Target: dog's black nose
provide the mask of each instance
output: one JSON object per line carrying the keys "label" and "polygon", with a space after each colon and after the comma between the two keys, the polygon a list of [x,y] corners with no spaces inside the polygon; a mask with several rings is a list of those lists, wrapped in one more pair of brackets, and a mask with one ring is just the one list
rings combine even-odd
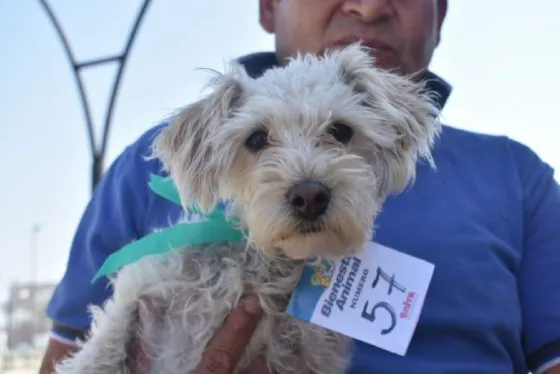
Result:
{"label": "dog's black nose", "polygon": [[293,207],[297,216],[302,219],[309,220],[315,220],[325,213],[329,204],[330,198],[330,193],[326,186],[319,182],[315,181],[304,181],[296,184],[290,188],[287,194],[288,201]]}

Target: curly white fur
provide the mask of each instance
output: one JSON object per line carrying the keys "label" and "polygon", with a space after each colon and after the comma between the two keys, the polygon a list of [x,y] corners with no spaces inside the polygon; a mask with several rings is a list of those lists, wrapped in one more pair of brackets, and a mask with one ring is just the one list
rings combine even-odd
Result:
{"label": "curly white fur", "polygon": [[[415,177],[416,160],[422,157],[431,162],[430,148],[439,130],[436,109],[421,84],[374,68],[372,59],[364,49],[354,45],[340,51],[331,51],[322,56],[297,56],[284,67],[270,70],[258,79],[249,78],[237,64],[226,75],[217,75],[211,95],[183,109],[158,138],[154,146],[154,154],[161,159],[176,185],[185,205],[195,201],[205,210],[211,210],[220,199],[232,202],[228,214],[251,233],[244,243],[216,243],[145,258],[124,268],[114,279],[114,296],[102,307],[93,307],[94,322],[89,338],[75,355],[57,366],[57,374],[106,374],[127,373],[127,352],[132,339],[139,338],[150,360],[150,373],[184,374],[192,372],[200,360],[206,345],[242,296],[251,292],[259,297],[265,313],[237,368],[238,372],[258,356],[264,356],[273,374],[340,374],[345,372],[350,359],[351,339],[283,314],[289,297],[299,279],[305,260],[313,256],[337,257],[357,252],[371,236],[372,224],[387,195],[404,189]],[[328,209],[318,222],[313,233],[302,232],[285,196],[292,185],[305,180],[316,180],[327,186],[331,192]],[[244,143],[254,131],[267,131],[268,148],[252,153]],[[346,144],[334,140],[331,130],[334,123],[344,123],[353,129],[354,135]]]}

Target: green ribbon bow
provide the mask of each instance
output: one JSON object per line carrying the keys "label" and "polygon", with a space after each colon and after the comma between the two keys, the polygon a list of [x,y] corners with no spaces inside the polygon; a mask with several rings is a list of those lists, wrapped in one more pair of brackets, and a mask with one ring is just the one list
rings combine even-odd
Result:
{"label": "green ribbon bow", "polygon": [[[139,260],[144,256],[160,254],[185,246],[216,242],[230,242],[241,241],[245,236],[241,230],[234,228],[226,219],[222,208],[218,208],[205,217],[205,221],[190,223],[180,223],[158,232],[153,233],[131,243],[109,256],[93,278],[92,283],[101,277],[114,273],[124,266]],[[148,185],[155,193],[177,205],[181,205],[181,201],[175,186],[171,180],[152,174]],[[195,207],[188,208],[196,213],[201,213],[199,209]]]}

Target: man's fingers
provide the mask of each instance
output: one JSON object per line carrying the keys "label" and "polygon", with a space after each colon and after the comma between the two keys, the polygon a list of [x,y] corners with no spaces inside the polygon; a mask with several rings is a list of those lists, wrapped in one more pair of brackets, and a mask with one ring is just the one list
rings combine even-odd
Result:
{"label": "man's fingers", "polygon": [[239,359],[243,353],[253,334],[257,326],[261,316],[262,311],[257,298],[253,296],[248,296],[241,301],[237,308],[230,312],[223,326],[219,329],[217,333],[206,348],[204,355],[194,374],[229,374],[233,373]]}

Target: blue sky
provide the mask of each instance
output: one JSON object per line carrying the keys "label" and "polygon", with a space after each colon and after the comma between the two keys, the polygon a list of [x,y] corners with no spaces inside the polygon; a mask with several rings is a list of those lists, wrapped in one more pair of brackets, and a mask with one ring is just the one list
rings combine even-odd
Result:
{"label": "blue sky", "polygon": [[[55,282],[62,276],[73,233],[89,196],[90,172],[90,151],[74,83],[60,43],[36,0],[0,0],[0,53],[3,59],[0,74],[0,157],[5,161],[0,164],[0,300],[5,299],[10,282],[29,280],[29,248],[31,227],[36,223],[43,224],[38,239],[38,280]],[[529,6],[523,0],[503,0],[481,1],[452,0],[441,44],[432,63],[432,70],[447,79],[455,88],[443,114],[446,123],[469,130],[510,136],[527,144],[555,168],[560,169],[560,121],[554,116],[554,108],[558,107],[560,80],[560,28],[557,17],[560,12],[560,3],[553,0],[536,0]],[[274,40],[258,27],[257,0],[171,1],[153,0],[131,55],[115,111],[107,158],[108,164],[143,132],[177,107],[194,100],[199,96],[206,73],[195,70],[201,67],[222,69],[224,61],[246,53],[272,49]],[[80,61],[120,52],[140,0],[50,0]],[[91,102],[98,135],[114,68],[108,66],[87,71],[84,75]]]}

